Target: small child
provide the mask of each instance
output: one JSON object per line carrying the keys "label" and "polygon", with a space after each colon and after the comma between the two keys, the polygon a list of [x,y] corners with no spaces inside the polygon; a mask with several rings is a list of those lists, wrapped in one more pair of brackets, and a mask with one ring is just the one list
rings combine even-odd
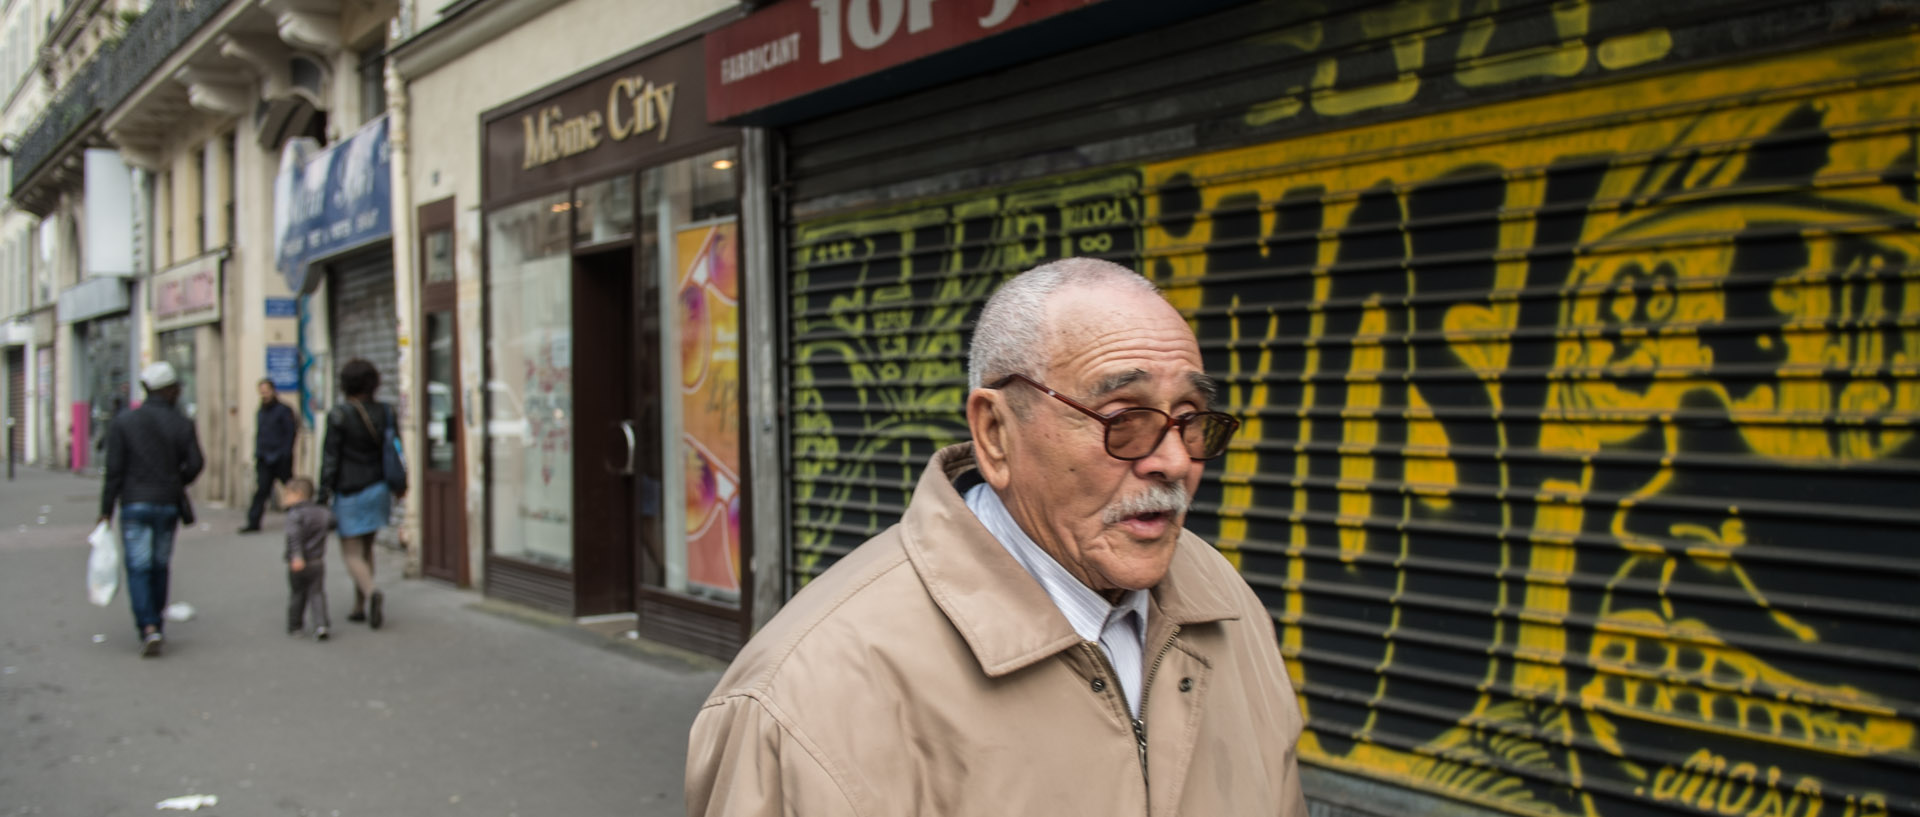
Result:
{"label": "small child", "polygon": [[286,560],[289,566],[290,601],[288,611],[288,632],[290,636],[300,635],[304,629],[306,611],[311,608],[315,625],[314,636],[323,641],[329,637],[329,621],[324,583],[324,558],[329,532],[336,527],[334,515],[327,507],[314,503],[315,486],[311,478],[297,477],[286,482],[281,494],[282,505],[286,508]]}

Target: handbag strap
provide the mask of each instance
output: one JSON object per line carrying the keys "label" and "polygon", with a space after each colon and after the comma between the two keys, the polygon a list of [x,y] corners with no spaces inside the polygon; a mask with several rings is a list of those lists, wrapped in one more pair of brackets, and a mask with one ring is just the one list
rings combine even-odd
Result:
{"label": "handbag strap", "polygon": [[346,401],[353,406],[360,416],[370,435],[378,442],[381,436],[380,432],[376,430],[371,421],[370,416],[360,401],[354,400]]}

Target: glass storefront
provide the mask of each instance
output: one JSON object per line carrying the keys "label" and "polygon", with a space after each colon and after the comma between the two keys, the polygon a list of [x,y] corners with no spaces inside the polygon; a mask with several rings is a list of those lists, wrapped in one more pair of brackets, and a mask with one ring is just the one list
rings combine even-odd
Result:
{"label": "glass storefront", "polygon": [[739,328],[739,193],[737,148],[729,147],[644,171],[641,175],[641,272],[660,285],[662,409],[669,455],[665,464],[665,590],[733,604],[740,598],[742,550]]}
{"label": "glass storefront", "polygon": [[572,372],[569,212],[571,199],[563,193],[496,209],[487,218],[489,312],[486,341],[491,370],[486,384],[488,412],[486,434],[489,456],[487,478],[491,509],[492,551],[497,555],[570,570],[573,558],[573,473],[574,439],[570,417],[573,394]]}
{"label": "glass storefront", "polygon": [[131,406],[130,344],[131,323],[129,314],[120,314],[90,320],[76,326],[82,340],[82,354],[78,359],[79,399],[87,403],[87,427],[83,436],[78,429],[73,436],[86,439],[86,451],[75,458],[75,466],[103,468],[105,435],[114,418]]}

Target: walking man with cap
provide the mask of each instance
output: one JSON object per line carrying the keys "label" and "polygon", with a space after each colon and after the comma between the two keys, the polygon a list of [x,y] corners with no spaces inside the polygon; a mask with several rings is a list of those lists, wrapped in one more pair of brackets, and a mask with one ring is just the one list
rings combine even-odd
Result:
{"label": "walking man with cap", "polygon": [[238,531],[244,533],[259,532],[268,499],[276,482],[285,482],[292,478],[293,449],[299,426],[293,410],[279,399],[272,380],[263,378],[258,384],[260,404],[257,414],[256,447],[256,467],[257,489],[249,509],[246,526]]}
{"label": "walking man with cap", "polygon": [[148,365],[140,374],[148,399],[137,409],[126,413],[111,426],[106,443],[107,464],[101,500],[101,522],[110,521],[117,503],[120,509],[123,550],[129,597],[144,657],[158,657],[164,642],[162,609],[166,606],[170,576],[169,567],[176,530],[188,508],[185,489],[201,472],[204,462],[194,425],[175,408],[181,389],[173,365],[163,361]]}

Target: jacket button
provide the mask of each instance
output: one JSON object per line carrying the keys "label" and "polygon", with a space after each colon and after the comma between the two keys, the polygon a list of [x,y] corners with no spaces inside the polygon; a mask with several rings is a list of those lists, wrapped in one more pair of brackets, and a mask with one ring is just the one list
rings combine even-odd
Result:
{"label": "jacket button", "polygon": [[1103,678],[1094,678],[1091,682],[1091,688],[1095,693],[1103,692],[1106,688],[1106,683]]}
{"label": "jacket button", "polygon": [[1179,688],[1181,692],[1188,692],[1192,689],[1193,683],[1191,678],[1184,678],[1180,680]]}

